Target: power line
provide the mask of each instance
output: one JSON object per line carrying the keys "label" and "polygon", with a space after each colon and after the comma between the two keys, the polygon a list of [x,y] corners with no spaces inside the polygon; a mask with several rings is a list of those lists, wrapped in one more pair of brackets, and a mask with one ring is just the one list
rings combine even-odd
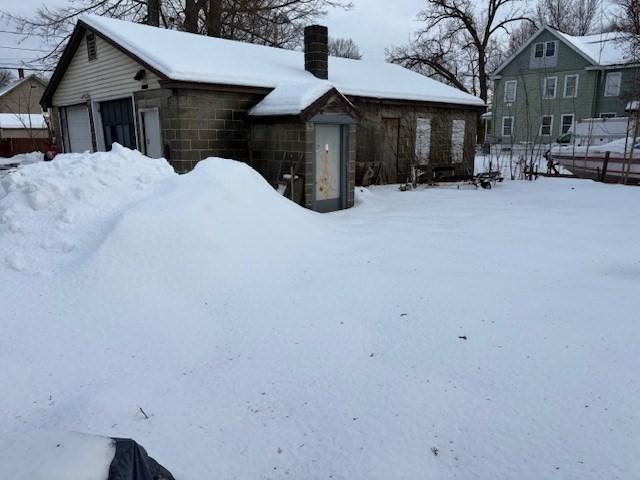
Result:
{"label": "power line", "polygon": [[39,49],[26,48],[22,47],[4,46],[0,46],[0,49],[4,49],[15,50],[24,51],[43,52],[48,52],[47,50]]}
{"label": "power line", "polygon": [[32,71],[52,71],[55,69],[51,68],[35,68],[25,65],[0,65],[0,69],[11,69],[9,70],[22,69]]}
{"label": "power line", "polygon": [[49,35],[40,33],[24,32],[16,31],[4,30],[0,30],[0,33],[19,35],[28,37],[33,36],[47,37],[54,38],[66,38],[65,36],[61,35]]}

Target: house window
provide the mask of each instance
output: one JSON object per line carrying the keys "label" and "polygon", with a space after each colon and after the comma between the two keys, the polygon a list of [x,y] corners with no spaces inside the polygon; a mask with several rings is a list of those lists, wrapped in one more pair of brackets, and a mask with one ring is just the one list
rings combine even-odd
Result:
{"label": "house window", "polygon": [[452,163],[463,163],[464,151],[465,127],[465,120],[453,120],[452,124],[451,149]]}
{"label": "house window", "polygon": [[537,58],[542,58],[544,55],[544,49],[545,51],[544,43],[536,43],[534,46],[534,57]]}
{"label": "house window", "polygon": [[552,132],[553,119],[553,115],[545,115],[541,117],[540,135],[543,136],[550,136]]}
{"label": "house window", "polygon": [[508,137],[512,136],[513,132],[513,117],[511,116],[506,116],[508,117],[503,117],[502,122],[502,136],[507,137]]}
{"label": "house window", "polygon": [[431,118],[417,118],[416,125],[416,144],[415,149],[416,159],[418,164],[426,164],[429,162],[430,152],[431,128]]}
{"label": "house window", "polygon": [[517,80],[510,80],[505,82],[504,102],[511,103],[516,100]]}
{"label": "house window", "polygon": [[96,40],[94,32],[89,32],[86,36],[86,41],[88,60],[91,61],[96,59],[97,57]]}
{"label": "house window", "polygon": [[564,134],[568,132],[572,128],[574,120],[574,115],[572,114],[563,114],[561,118],[561,134]]}
{"label": "house window", "polygon": [[614,118],[616,117],[616,113],[601,113],[599,116],[604,119],[610,118]]}
{"label": "house window", "polygon": [[557,81],[557,77],[547,77],[544,79],[543,92],[543,99],[552,99],[556,97]]}
{"label": "house window", "polygon": [[621,72],[609,72],[606,76],[604,96],[609,96],[614,97],[619,96],[620,92],[621,80]]}
{"label": "house window", "polygon": [[547,57],[554,57],[556,53],[556,42],[554,41],[549,41],[551,42],[546,42],[545,55]]}
{"label": "house window", "polygon": [[573,98],[577,97],[578,87],[579,75],[575,74],[576,75],[569,75],[565,76],[564,93],[564,98]]}

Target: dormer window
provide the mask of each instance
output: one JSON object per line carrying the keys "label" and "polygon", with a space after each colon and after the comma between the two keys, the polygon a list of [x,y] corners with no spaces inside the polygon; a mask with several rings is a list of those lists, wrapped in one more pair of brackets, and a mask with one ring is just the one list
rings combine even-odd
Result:
{"label": "dormer window", "polygon": [[555,57],[557,49],[557,42],[553,41],[549,41],[545,42],[539,42],[534,45],[534,58],[539,59],[546,57]]}
{"label": "dormer window", "polygon": [[88,60],[91,61],[96,59],[97,55],[96,40],[94,32],[88,32],[86,36],[86,41]]}
{"label": "dormer window", "polygon": [[545,55],[547,57],[551,57],[555,56],[556,47],[556,43],[552,41],[550,42],[546,42],[546,46]]}
{"label": "dormer window", "polygon": [[536,43],[534,47],[535,51],[534,55],[535,57],[536,58],[542,58],[544,54],[544,43]]}

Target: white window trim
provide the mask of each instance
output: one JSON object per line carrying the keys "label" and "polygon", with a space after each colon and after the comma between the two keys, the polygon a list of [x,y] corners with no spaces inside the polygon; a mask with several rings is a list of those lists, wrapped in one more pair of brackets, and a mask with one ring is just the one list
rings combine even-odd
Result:
{"label": "white window trim", "polygon": [[[557,96],[557,91],[558,77],[556,76],[551,76],[549,77],[545,77],[543,83],[543,99],[555,99]],[[554,81],[554,95],[552,96],[548,96],[546,95],[547,89],[547,81],[553,79]]]}
{"label": "white window trim", "polygon": [[[554,41],[546,41],[548,42],[544,42],[544,47],[543,58],[553,58],[557,56],[558,46],[556,42]],[[554,44],[554,53],[553,55],[548,57],[546,54],[547,50],[547,45],[549,44]]]}
{"label": "white window trim", "polygon": [[575,115],[573,114],[562,114],[561,117],[560,130],[560,134],[563,135],[569,132],[564,132],[562,131],[564,124],[563,120],[567,117],[571,117],[571,119],[570,130],[574,125],[575,119]]}
{"label": "white window trim", "polygon": [[[575,98],[578,96],[579,80],[580,77],[579,74],[571,74],[565,76],[563,98]],[[567,95],[567,90],[568,78],[572,77],[571,78],[575,77],[576,79],[574,95],[571,96]]]}
{"label": "white window trim", "polygon": [[[535,42],[533,48],[533,57],[536,58],[545,58],[546,48],[546,43],[544,42]],[[542,45],[542,56],[538,57],[534,54],[536,54],[537,47],[538,45]]]}
{"label": "white window trim", "polygon": [[[622,82],[622,72],[608,72],[605,76],[604,96],[607,97],[617,97],[620,95],[620,91]],[[613,76],[617,76],[619,79],[617,91],[615,94],[608,94],[607,92],[608,88],[607,87],[609,78]]]}
{"label": "white window trim", "polygon": [[[539,132],[539,136],[543,136],[545,137],[552,136],[553,132],[554,115],[542,115],[541,118],[540,128]],[[551,121],[549,125],[549,132],[548,134],[544,134],[542,133],[543,125],[544,125],[543,120],[546,117],[550,117]]]}
{"label": "white window trim", "polygon": [[[513,103],[516,101],[517,95],[517,80],[507,80],[505,82],[504,95],[503,95],[505,104],[506,103]],[[509,84],[515,84],[515,86],[513,92],[513,99],[508,99],[507,96],[507,91],[508,93],[507,85]]]}
{"label": "white window trim", "polygon": [[[514,117],[512,116],[503,116],[502,118],[501,131],[503,137],[509,137],[513,136],[514,121]],[[506,134],[504,133],[505,127],[505,120],[507,119],[511,119],[511,134]]]}

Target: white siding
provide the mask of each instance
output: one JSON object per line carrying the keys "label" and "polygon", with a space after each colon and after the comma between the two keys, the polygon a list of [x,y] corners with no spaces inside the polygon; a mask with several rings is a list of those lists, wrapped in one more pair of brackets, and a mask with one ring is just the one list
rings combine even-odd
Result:
{"label": "white siding", "polygon": [[85,95],[89,95],[92,101],[125,97],[136,91],[140,91],[143,84],[147,84],[149,89],[159,88],[158,77],[147,69],[146,78],[142,81],[136,81],[133,77],[143,66],[96,35],[97,57],[93,62],[88,60],[87,54],[86,39],[82,40],[61,81],[53,97],[53,106],[71,105],[85,102],[87,99]]}

